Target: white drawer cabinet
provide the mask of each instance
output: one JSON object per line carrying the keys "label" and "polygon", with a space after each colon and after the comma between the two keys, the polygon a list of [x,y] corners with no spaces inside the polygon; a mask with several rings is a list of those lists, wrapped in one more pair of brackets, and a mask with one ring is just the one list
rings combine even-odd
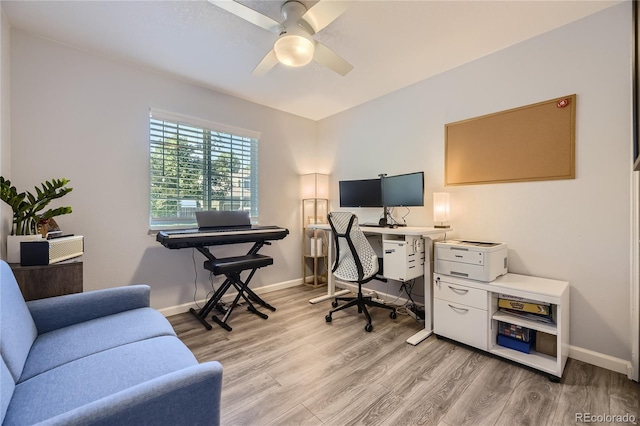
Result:
{"label": "white drawer cabinet", "polygon": [[[434,333],[531,367],[549,374],[551,380],[557,380],[562,377],[569,349],[569,284],[565,282],[509,273],[487,283],[439,274],[434,274]],[[556,340],[556,356],[537,353],[533,348],[528,354],[497,345],[498,321],[506,322],[545,333]],[[514,296],[550,304],[556,324],[547,324],[513,316],[498,309],[498,299],[500,294]]]}
{"label": "white drawer cabinet", "polygon": [[434,333],[483,350],[488,350],[488,295],[487,291],[453,283],[437,277],[434,281]]}

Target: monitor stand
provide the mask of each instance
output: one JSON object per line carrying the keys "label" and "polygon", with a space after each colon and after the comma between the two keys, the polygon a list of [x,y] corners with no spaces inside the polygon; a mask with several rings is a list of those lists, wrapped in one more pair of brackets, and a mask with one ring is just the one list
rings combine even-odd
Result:
{"label": "monitor stand", "polygon": [[383,216],[379,221],[378,225],[381,227],[387,227],[391,228],[396,227],[407,226],[404,224],[396,224],[392,223],[391,216],[387,207],[385,205],[383,208]]}
{"label": "monitor stand", "polygon": [[388,208],[385,206],[383,208],[383,216],[381,219],[380,217],[379,224],[382,228],[383,227],[391,226],[387,218],[390,217],[389,214]]}

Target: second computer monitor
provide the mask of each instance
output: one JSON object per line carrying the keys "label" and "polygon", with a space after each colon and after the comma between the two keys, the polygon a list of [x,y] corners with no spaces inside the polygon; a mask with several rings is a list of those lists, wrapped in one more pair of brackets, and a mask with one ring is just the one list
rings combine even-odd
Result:
{"label": "second computer monitor", "polygon": [[412,206],[424,206],[424,172],[417,172],[415,173],[405,174],[401,175],[384,177],[382,180],[382,192],[383,204],[385,207]]}

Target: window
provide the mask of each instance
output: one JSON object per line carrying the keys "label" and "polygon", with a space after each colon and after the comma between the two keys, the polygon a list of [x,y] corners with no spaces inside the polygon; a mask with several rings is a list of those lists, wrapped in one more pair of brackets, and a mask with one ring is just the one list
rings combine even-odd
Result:
{"label": "window", "polygon": [[258,134],[253,132],[160,111],[151,110],[149,123],[150,161],[150,229],[189,227],[196,225],[195,212],[205,210],[249,210],[254,223],[258,220]]}

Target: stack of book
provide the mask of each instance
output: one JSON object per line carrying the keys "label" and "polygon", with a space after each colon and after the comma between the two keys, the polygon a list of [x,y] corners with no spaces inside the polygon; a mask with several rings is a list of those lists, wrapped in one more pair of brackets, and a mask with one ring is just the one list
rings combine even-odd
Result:
{"label": "stack of book", "polygon": [[549,324],[555,324],[552,311],[550,304],[509,295],[500,294],[498,297],[498,304],[499,310],[521,318]]}

